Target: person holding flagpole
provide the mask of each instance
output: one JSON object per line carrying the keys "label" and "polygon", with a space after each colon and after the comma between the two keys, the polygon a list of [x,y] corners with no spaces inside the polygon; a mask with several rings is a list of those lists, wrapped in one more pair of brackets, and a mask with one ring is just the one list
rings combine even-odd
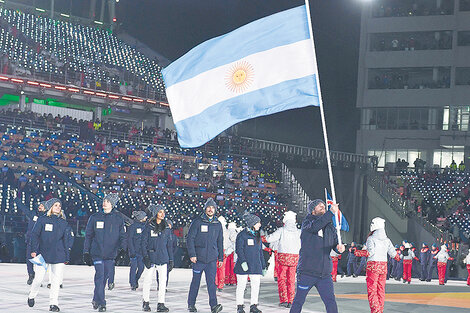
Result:
{"label": "person holding flagpole", "polygon": [[307,295],[311,288],[315,286],[319,293],[321,298],[325,305],[327,313],[337,313],[338,311],[334,293],[334,288],[331,274],[332,270],[332,264],[330,252],[333,248],[339,255],[345,251],[344,245],[338,243],[337,232],[332,222],[334,215],[339,209],[339,205],[335,203],[331,203],[330,210],[326,211],[326,206],[324,200],[317,199],[308,203],[307,210],[309,213],[303,221],[301,229],[301,247],[299,255],[299,261],[297,269],[297,287],[296,294],[289,313],[297,313],[301,311]]}

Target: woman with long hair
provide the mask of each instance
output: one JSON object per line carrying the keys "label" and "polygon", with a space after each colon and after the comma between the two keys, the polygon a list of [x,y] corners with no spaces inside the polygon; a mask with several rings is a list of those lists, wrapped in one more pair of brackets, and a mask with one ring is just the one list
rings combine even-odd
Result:
{"label": "woman with long hair", "polygon": [[35,275],[28,298],[28,303],[29,307],[33,307],[35,303],[35,298],[38,293],[46,271],[50,269],[52,276],[50,291],[50,306],[49,311],[55,312],[59,312],[58,299],[60,287],[63,278],[64,266],[69,262],[70,252],[69,239],[70,229],[65,219],[60,200],[56,198],[52,198],[45,203],[47,213],[39,217],[32,230],[31,235],[31,257],[34,258],[40,255],[44,260],[44,265],[35,265]]}

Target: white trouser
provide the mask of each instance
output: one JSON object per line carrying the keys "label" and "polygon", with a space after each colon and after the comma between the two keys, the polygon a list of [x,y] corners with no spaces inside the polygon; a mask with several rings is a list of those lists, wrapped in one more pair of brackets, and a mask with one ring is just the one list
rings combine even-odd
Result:
{"label": "white trouser", "polygon": [[250,277],[251,287],[251,305],[256,304],[258,304],[259,289],[260,285],[261,275],[243,275],[237,274],[237,278],[236,299],[236,304],[239,305],[243,305],[244,303],[244,293],[246,288],[248,277],[249,276]]}
{"label": "white trouser", "polygon": [[157,271],[159,280],[158,287],[158,303],[165,303],[166,282],[167,278],[167,264],[159,265],[153,265],[150,269],[145,268],[143,274],[144,279],[143,286],[143,302],[150,302],[150,290],[153,279],[156,281],[156,276],[155,271]]}
{"label": "white trouser", "polygon": [[[49,280],[49,284],[52,284],[52,273],[50,269],[50,267],[48,267],[47,274],[48,272]],[[59,285],[62,285],[63,283],[63,277],[62,275],[61,280]]]}
{"label": "white trouser", "polygon": [[[65,264],[63,263],[59,263],[55,264],[47,264],[48,268],[51,273],[51,279],[50,297],[49,305],[58,305],[58,300],[60,285],[63,279],[63,275]],[[43,266],[34,265],[35,275],[28,298],[33,300],[37,295],[39,291],[40,286],[45,276],[46,270]]]}

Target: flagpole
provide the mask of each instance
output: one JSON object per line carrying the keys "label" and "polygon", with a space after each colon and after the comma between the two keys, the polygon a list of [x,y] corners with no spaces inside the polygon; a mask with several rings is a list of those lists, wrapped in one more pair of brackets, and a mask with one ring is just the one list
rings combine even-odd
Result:
{"label": "flagpole", "polygon": [[[318,66],[316,61],[317,71],[317,75],[315,75],[318,94],[319,100],[320,113],[321,117],[324,141],[327,163],[330,185],[332,193],[332,197],[333,203],[336,203],[336,197],[332,169],[328,139],[326,124],[321,91],[320,84]],[[313,31],[310,12],[309,0],[305,0],[306,9],[307,13],[307,17],[312,46],[313,52],[316,56],[315,44],[314,42]],[[336,226],[338,241],[339,244],[342,244],[341,236],[340,231],[340,227],[337,214],[335,214]]]}

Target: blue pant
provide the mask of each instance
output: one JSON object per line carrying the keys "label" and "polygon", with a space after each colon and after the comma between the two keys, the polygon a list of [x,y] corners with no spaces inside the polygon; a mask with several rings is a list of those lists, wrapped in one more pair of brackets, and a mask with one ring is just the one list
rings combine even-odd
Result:
{"label": "blue pant", "polygon": [[432,258],[431,259],[428,264],[427,273],[427,280],[431,280],[432,279],[434,268],[437,272],[437,260]]}
{"label": "blue pant", "polygon": [[403,274],[403,260],[402,260],[398,262],[397,261],[394,273],[393,277],[394,276],[396,278],[402,278]]}
{"label": "blue pant", "polygon": [[361,258],[361,260],[354,273],[356,276],[360,276],[362,272],[366,265],[366,258],[362,257],[364,258]]}
{"label": "blue pant", "polygon": [[106,278],[109,277],[109,273],[114,266],[114,260],[95,260],[94,263],[95,270],[94,283],[95,284],[93,300],[99,305],[106,305],[105,292]]}
{"label": "blue pant", "polygon": [[130,269],[129,282],[132,287],[137,285],[143,271],[144,271],[144,267],[143,258],[141,255],[136,255],[136,257],[132,258],[130,258]]}
{"label": "blue pant", "polygon": [[217,301],[215,280],[217,268],[217,260],[209,263],[203,263],[198,261],[192,265],[193,276],[192,279],[188,296],[188,305],[195,305],[199,289],[201,277],[203,272],[205,273],[206,283],[208,291],[209,297],[209,303],[211,308],[219,303]]}
{"label": "blue pant", "polygon": [[109,260],[112,261],[112,265],[109,270],[107,274],[107,276],[105,276],[105,285],[107,280],[108,285],[114,283],[115,273],[115,260]]}
{"label": "blue pant", "polygon": [[427,269],[428,265],[423,262],[422,264],[421,262],[421,271],[420,280],[426,280],[427,276]]}
{"label": "blue pant", "polygon": [[306,297],[312,287],[315,286],[326,308],[326,313],[337,313],[338,310],[335,298],[334,291],[333,282],[331,276],[323,278],[311,276],[303,274],[298,274],[297,279],[297,287],[295,297],[293,301],[290,313],[298,313],[302,311],[303,304],[305,303]]}
{"label": "blue pant", "polygon": [[26,262],[28,275],[33,275],[35,274],[33,266],[33,263],[32,263],[28,260],[31,259],[31,250],[28,244],[27,243],[26,252]]}
{"label": "blue pant", "polygon": [[353,261],[348,261],[347,266],[347,275],[350,276],[354,273],[356,269],[356,265],[355,267],[356,263]]}

